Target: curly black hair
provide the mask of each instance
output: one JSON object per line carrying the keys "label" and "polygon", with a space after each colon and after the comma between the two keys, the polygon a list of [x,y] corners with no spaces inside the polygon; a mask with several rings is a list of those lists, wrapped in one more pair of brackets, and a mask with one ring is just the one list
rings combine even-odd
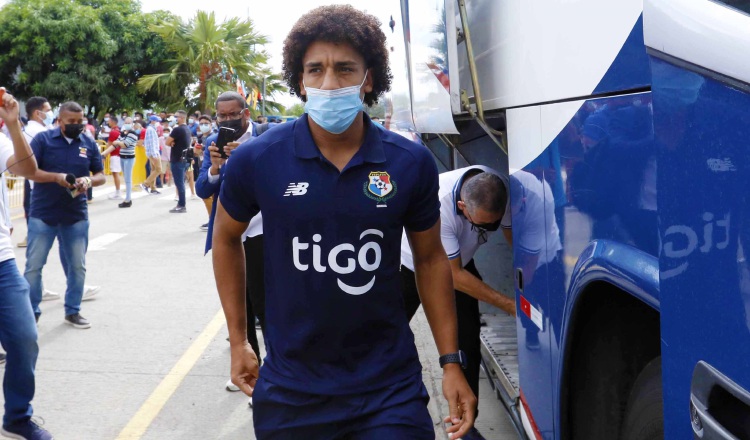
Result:
{"label": "curly black hair", "polygon": [[368,106],[375,104],[381,94],[390,90],[392,78],[388,60],[389,55],[386,45],[386,37],[381,28],[381,22],[374,16],[358,10],[349,5],[333,5],[319,7],[302,16],[296,23],[284,41],[283,58],[283,77],[290,89],[290,94],[295,95],[306,101],[300,90],[300,77],[303,72],[303,59],[309,45],[316,41],[322,41],[336,43],[346,43],[352,46],[364,59],[373,81],[373,90],[365,94],[364,103]]}

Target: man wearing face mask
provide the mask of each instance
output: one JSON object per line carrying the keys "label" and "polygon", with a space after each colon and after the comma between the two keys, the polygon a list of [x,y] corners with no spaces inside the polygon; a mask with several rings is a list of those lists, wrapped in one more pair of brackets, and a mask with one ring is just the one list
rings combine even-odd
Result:
{"label": "man wearing face mask", "polygon": [[200,113],[196,111],[195,115],[191,115],[188,120],[188,128],[190,129],[192,137],[196,137],[198,133],[199,127],[199,122],[198,117],[199,119]]}
{"label": "man wearing face mask", "polygon": [[191,148],[191,143],[192,139],[190,131],[186,123],[187,114],[184,110],[180,110],[175,113],[177,123],[166,140],[166,145],[171,147],[170,165],[178,195],[178,204],[168,212],[173,213],[186,213],[185,183],[184,178],[188,165],[183,156],[186,149]]}
{"label": "man wearing face mask", "polygon": [[[450,406],[447,432],[458,439],[472,429],[477,402],[461,370],[463,364],[458,345],[455,303],[449,262],[440,242],[439,184],[436,163],[429,150],[398,135],[376,128],[363,110],[363,104],[372,105],[390,88],[391,79],[385,35],[377,18],[346,5],[319,7],[299,18],[284,42],[283,75],[291,91],[305,101],[306,114],[294,121],[278,125],[252,141],[239,146],[225,164],[213,236],[214,272],[230,336],[232,381],[252,398],[256,439],[311,439],[354,438],[435,439],[435,434],[413,334],[403,309],[400,257],[401,237],[405,227],[414,257],[415,272],[443,368],[443,393]],[[266,344],[269,349],[259,378],[257,355],[248,343],[242,237],[256,213],[263,212]]]}
{"label": "man wearing face mask", "polygon": [[[28,123],[23,129],[27,142],[31,142],[38,133],[45,131],[50,127],[54,118],[54,113],[47,99],[43,97],[36,96],[28,99],[25,105],[25,109],[28,116]],[[24,200],[23,204],[25,217],[28,223],[31,195],[33,187],[33,182],[25,178],[24,185]],[[58,299],[60,296],[51,292],[49,296],[45,291],[45,299]],[[18,247],[27,247],[27,237],[23,241],[18,244]]]}
{"label": "man wearing face mask", "polygon": [[60,107],[58,119],[60,127],[37,134],[31,144],[39,168],[33,177],[35,187],[33,192],[29,222],[28,244],[24,276],[30,285],[31,302],[37,321],[41,315],[39,304],[43,298],[42,271],[53,243],[57,239],[64,258],[67,287],[65,295],[65,323],[77,328],[88,328],[92,325],[80,313],[86,271],[85,262],[89,225],[86,198],[86,191],[89,187],[102,185],[106,181],[99,149],[95,142],[83,134],[83,108],[75,102],[67,102]]}
{"label": "man wearing face mask", "polygon": [[[478,301],[489,303],[511,315],[515,315],[515,302],[483,282],[472,259],[479,247],[487,242],[490,235],[502,226],[504,235],[510,244],[511,238],[511,211],[509,207],[509,195],[508,178],[485,166],[472,166],[440,174],[440,185],[441,241],[450,262],[456,301],[456,309],[458,317],[458,346],[466,356],[467,366],[464,373],[474,393],[478,396],[481,355],[480,346],[480,318]],[[421,303],[417,288],[412,251],[405,233],[401,243],[401,274],[403,282],[404,305],[410,321]],[[485,438],[473,427],[470,432],[462,438],[468,440],[480,440]]]}
{"label": "man wearing face mask", "polygon": [[150,173],[146,181],[140,185],[143,190],[151,194],[157,195],[161,193],[156,188],[156,183],[157,179],[161,174],[161,154],[159,146],[159,138],[157,128],[161,122],[160,116],[152,115],[149,118],[150,123],[146,129],[144,144],[150,165]]}

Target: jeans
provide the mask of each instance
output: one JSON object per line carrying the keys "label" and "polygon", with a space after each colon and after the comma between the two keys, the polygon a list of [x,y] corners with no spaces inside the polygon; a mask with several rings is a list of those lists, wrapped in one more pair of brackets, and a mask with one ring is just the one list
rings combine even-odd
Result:
{"label": "jeans", "polygon": [[189,164],[184,161],[179,161],[177,162],[171,162],[171,166],[172,174],[175,185],[177,189],[178,197],[178,207],[186,207],[185,186],[185,173]]}
{"label": "jeans", "polygon": [[60,248],[61,258],[67,281],[67,286],[65,294],[65,315],[79,313],[86,275],[85,256],[88,244],[88,237],[89,223],[86,219],[70,225],[61,224],[52,226],[37,218],[30,217],[28,228],[28,245],[26,253],[27,258],[24,275],[30,287],[31,306],[36,315],[42,315],[39,307],[44,289],[42,281],[42,271],[54,241],[57,237]]}
{"label": "jeans", "polygon": [[28,420],[33,414],[31,403],[35,392],[34,371],[38,355],[37,330],[31,305],[29,301],[29,286],[25,279],[20,275],[15,258],[0,262],[0,341],[7,354],[7,360],[3,382],[3,390],[5,401],[5,412],[2,424],[7,425]]}
{"label": "jeans", "polygon": [[121,156],[121,162],[125,184],[126,190],[126,196],[125,201],[131,201],[132,189],[132,177],[135,158],[125,158]]}

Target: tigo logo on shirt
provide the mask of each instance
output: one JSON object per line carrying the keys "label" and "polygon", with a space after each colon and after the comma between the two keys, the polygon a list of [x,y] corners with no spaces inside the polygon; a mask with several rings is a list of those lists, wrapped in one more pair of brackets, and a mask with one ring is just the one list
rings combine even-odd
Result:
{"label": "tigo logo on shirt", "polygon": [[[351,274],[359,267],[368,272],[372,272],[378,269],[381,262],[382,252],[379,244],[372,241],[363,245],[356,254],[357,259],[350,257],[345,260],[345,265],[340,265],[339,255],[345,252],[355,253],[355,248],[353,244],[345,243],[335,246],[329,251],[327,261],[328,267],[324,266],[321,260],[321,245],[313,244],[312,255],[312,263],[314,270],[320,273],[326,272],[329,267],[334,272],[341,275]],[[303,264],[301,257],[302,252],[310,247],[310,243],[301,242],[299,237],[293,237],[293,264],[299,270],[305,272],[309,269],[309,264]],[[369,282],[362,286],[351,286],[345,283],[341,279],[337,278],[338,287],[346,293],[352,295],[361,295],[368,292],[374,285],[376,277],[374,275]],[[369,229],[360,234],[360,241],[371,234],[383,238],[384,234],[378,229]],[[312,238],[314,243],[320,243],[322,239],[321,234],[315,234]],[[371,261],[367,258],[371,256],[375,257]]]}
{"label": "tigo logo on shirt", "polygon": [[309,183],[305,182],[298,183],[290,183],[284,195],[285,197],[292,196],[299,196],[307,194],[307,188],[309,187]]}

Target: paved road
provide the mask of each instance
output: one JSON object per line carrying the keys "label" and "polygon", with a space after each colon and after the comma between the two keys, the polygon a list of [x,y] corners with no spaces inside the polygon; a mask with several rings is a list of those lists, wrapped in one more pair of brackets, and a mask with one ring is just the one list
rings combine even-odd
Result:
{"label": "paved road", "polygon": [[[116,202],[105,199],[110,186],[96,190],[94,203],[89,206],[91,223],[87,283],[103,286],[97,299],[83,303],[82,314],[93,323],[90,330],[73,329],[63,323],[62,301],[44,302],[39,327],[41,353],[37,367],[37,396],[34,402],[36,413],[59,440],[159,439],[252,439],[252,413],[243,394],[224,391],[228,377],[229,353],[225,327],[212,274],[210,258],[202,255],[205,234],[198,227],[208,220],[205,208],[201,200],[188,200],[188,214],[171,214],[167,211],[174,206],[174,189],[166,189],[161,197],[136,193],[132,209],[117,209]],[[431,406],[439,439],[443,437],[438,421],[448,408],[439,395],[441,373],[429,329],[422,314],[413,324],[423,362],[425,381],[433,397]],[[485,378],[479,426],[490,439],[513,439],[517,438],[498,402],[491,396]],[[63,293],[65,282],[55,247],[51,253],[44,274],[45,288]],[[14,242],[21,241],[25,234],[24,220],[15,220]],[[19,267],[24,265],[24,250],[16,248]]]}

